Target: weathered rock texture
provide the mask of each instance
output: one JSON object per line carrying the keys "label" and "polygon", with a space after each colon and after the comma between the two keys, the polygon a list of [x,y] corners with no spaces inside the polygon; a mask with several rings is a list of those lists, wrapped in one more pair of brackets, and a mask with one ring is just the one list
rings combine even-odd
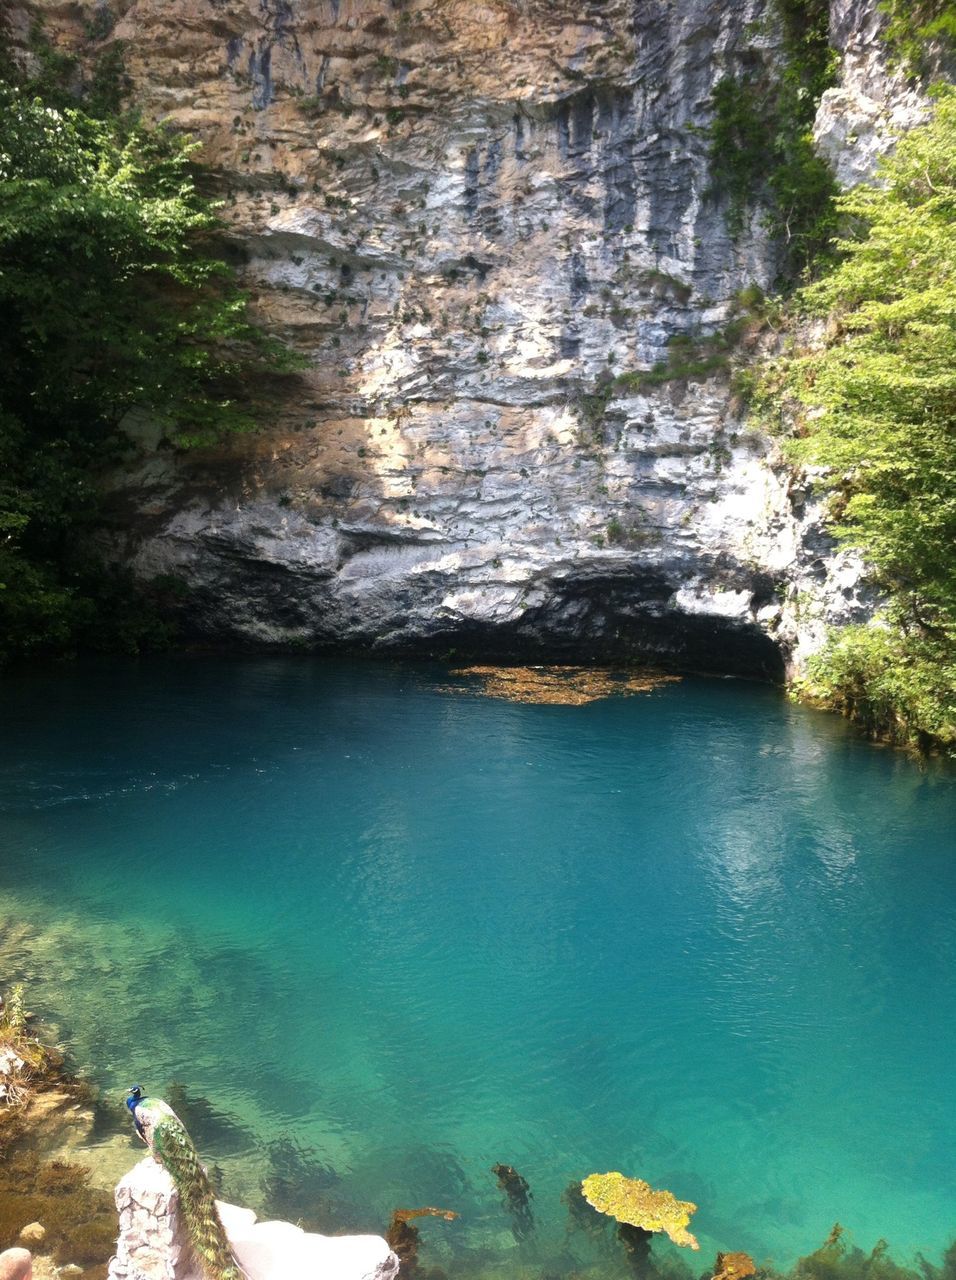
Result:
{"label": "weathered rock texture", "polygon": [[[402,649],[451,645],[516,652],[658,653],[695,667],[779,675],[819,644],[827,624],[864,618],[871,607],[854,558],[834,550],[810,476],[795,481],[766,440],[746,426],[723,378],[670,382],[636,394],[609,377],[654,366],[673,337],[719,329],[743,285],[772,283],[780,264],[757,215],[737,242],[728,235],[722,201],[710,192],[705,139],[710,94],[721,75],[780,58],[771,0],[127,0],[106,42],[123,40],[134,101],[201,139],[259,316],[309,360],[306,375],[274,396],[274,417],[263,433],[199,458],[156,449],[118,480],[112,552],[145,578],[161,578],[191,631],[216,641]],[[834,0],[834,31],[847,52],[847,83],[828,98],[820,139],[848,181],[868,170],[890,124],[910,121],[915,105],[888,106],[873,0]],[[76,9],[43,0],[49,30],[62,42],[82,40]],[[849,140],[873,102],[875,142]]]}
{"label": "weathered rock texture", "polygon": [[31,1280],[33,1275],[32,1256],[27,1249],[19,1248],[13,1248],[0,1252],[0,1280]]}
{"label": "weathered rock texture", "polygon": [[871,179],[879,157],[891,149],[898,133],[921,122],[926,117],[926,98],[909,83],[903,70],[888,68],[885,48],[879,38],[881,15],[872,0],[833,0],[831,7],[831,40],[841,53],[840,85],[826,91],[820,103],[814,134],[817,148],[828,160],[842,186],[851,186]]}
{"label": "weathered rock texture", "polygon": [[[399,1261],[380,1236],[328,1237],[307,1233],[287,1222],[258,1223],[253,1211],[219,1202],[220,1215],[238,1262],[249,1280],[390,1280],[397,1276]],[[204,1280],[192,1257],[178,1212],[178,1196],[168,1174],[149,1156],[134,1167],[116,1186],[116,1203],[121,1224],[117,1252],[109,1266],[109,1280]]]}

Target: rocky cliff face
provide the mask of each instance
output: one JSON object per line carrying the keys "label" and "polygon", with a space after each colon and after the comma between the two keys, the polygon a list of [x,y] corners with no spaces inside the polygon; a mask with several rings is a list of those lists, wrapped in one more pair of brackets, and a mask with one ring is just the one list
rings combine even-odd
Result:
{"label": "rocky cliff face", "polygon": [[835,0],[831,5],[831,40],[841,53],[840,84],[825,92],[817,113],[815,138],[818,150],[826,157],[842,186],[848,187],[871,179],[878,157],[891,148],[895,134],[919,123],[926,115],[926,99],[908,83],[903,72],[889,68],[880,38],[881,17],[874,0]]}
{"label": "rocky cliff face", "polygon": [[[853,557],[834,551],[810,477],[794,480],[765,439],[747,427],[722,376],[673,381],[636,392],[615,376],[652,367],[674,336],[712,332],[726,322],[741,287],[771,284],[779,264],[757,217],[736,241],[728,235],[722,201],[710,193],[705,139],[709,96],[721,75],[781,56],[767,0],[128,0],[112,31],[105,7],[93,27],[105,42],[123,40],[134,100],[199,137],[260,316],[308,359],[308,373],[280,396],[264,432],[202,457],[155,450],[117,486],[119,528],[110,548],[141,576],[175,578],[187,625],[212,640],[408,649],[471,645],[485,650],[664,654],[690,666],[779,676],[819,643],[826,625],[866,616],[869,605]],[[845,88],[832,92],[821,142],[848,180],[868,169],[897,107],[875,38],[874,3],[834,0],[834,34],[848,52]],[[59,40],[77,39],[76,9],[50,1],[39,6]],[[869,145],[848,118],[865,100]]]}

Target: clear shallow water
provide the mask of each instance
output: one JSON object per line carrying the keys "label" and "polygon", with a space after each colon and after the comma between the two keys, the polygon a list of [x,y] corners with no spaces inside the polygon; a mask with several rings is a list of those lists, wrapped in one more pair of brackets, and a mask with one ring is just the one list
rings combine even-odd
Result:
{"label": "clear shallow water", "polygon": [[[515,705],[448,689],[444,670],[288,660],[208,660],[96,666],[4,682],[0,783],[0,950],[100,1085],[116,1096],[135,1079],[162,1093],[174,1079],[213,1104],[219,1119],[196,1122],[197,1136],[236,1196],[344,1228],[382,1229],[395,1206],[439,1205],[461,1211],[457,1223],[425,1222],[426,1261],[455,1274],[619,1273],[617,1247],[570,1232],[561,1190],[588,1172],[618,1168],[698,1202],[699,1271],[717,1249],[743,1249],[784,1266],[822,1241],[836,1219],[866,1248],[885,1235],[901,1260],[921,1250],[935,1260],[956,1232],[956,846],[953,774],[860,743],[835,719],[788,706],[774,691],[735,682],[688,680],[645,695],[575,707]],[[532,1185],[537,1228],[532,1238],[516,1243],[489,1166],[513,1163]]]}

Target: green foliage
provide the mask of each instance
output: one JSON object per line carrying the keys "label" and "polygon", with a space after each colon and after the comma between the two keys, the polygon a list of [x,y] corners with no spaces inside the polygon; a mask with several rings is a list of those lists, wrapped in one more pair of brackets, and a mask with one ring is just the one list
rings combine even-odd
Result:
{"label": "green foliage", "polygon": [[728,368],[730,353],[740,333],[739,325],[732,324],[712,334],[697,336],[681,334],[675,335],[669,340],[667,359],[659,362],[649,371],[629,371],[618,375],[615,381],[618,386],[628,390],[638,390],[672,381],[704,378]]}
{"label": "green foliage", "polygon": [[614,380],[615,386],[629,390],[638,390],[672,381],[701,379],[730,370],[732,359],[742,347],[754,342],[761,332],[776,325],[780,317],[780,306],[778,300],[766,298],[759,286],[752,284],[739,291],[734,300],[731,318],[723,327],[710,333],[696,334],[675,334],[669,339],[666,359],[657,363],[651,370],[622,372]]}
{"label": "green foliage", "polygon": [[[98,118],[118,114],[131,85],[125,66],[123,41],[116,41],[96,51],[90,50],[84,64],[76,55],[55,47],[46,36],[42,23],[36,20],[31,29],[28,42],[29,67],[21,66],[13,59],[6,42],[0,44],[0,80],[17,85],[25,97],[41,97],[46,105],[63,111],[81,104],[86,114]],[[86,25],[87,40],[97,42],[110,35],[115,19],[108,9],[97,9]]]}
{"label": "green foliage", "polygon": [[783,64],[723,78],[716,85],[711,99],[712,119],[707,131],[712,189],[728,198],[727,225],[736,238],[744,229],[750,208],[762,205],[769,231],[785,245],[787,271],[798,274],[824,251],[836,229],[833,205],[835,184],[827,164],[814,153],[812,129],[818,99],[834,79],[834,56],[828,45],[829,5],[823,0],[776,0],[776,14],[783,37]]}
{"label": "green foliage", "polygon": [[209,444],[225,432],[250,429],[255,423],[254,384],[291,366],[280,347],[249,321],[246,301],[216,249],[217,223],[213,207],[197,192],[191,163],[192,143],[135,120],[108,114],[106,89],[94,96],[94,113],[65,103],[67,91],[55,87],[70,69],[69,61],[41,46],[42,56],[28,90],[0,79],[0,304],[5,319],[0,338],[0,612],[0,658],[38,651],[63,651],[78,643],[107,643],[136,648],[158,628],[139,606],[114,608],[129,597],[127,584],[106,577],[82,549],[84,535],[94,528],[101,508],[98,471],[117,462],[130,447],[120,423],[134,407],[160,425],[171,445]]}
{"label": "green foliage", "polygon": [[937,45],[946,56],[956,51],[956,0],[883,0],[879,7],[886,16],[886,25],[883,34],[895,61],[917,76],[926,72],[926,52],[928,43]]}
{"label": "green foliage", "polygon": [[771,163],[767,123],[759,108],[765,84],[755,79],[738,79],[729,75],[723,77],[716,85],[710,100],[713,118],[708,130],[710,175],[714,189],[729,196],[727,227],[735,238],[743,231],[747,212],[755,193],[759,192]]}
{"label": "green foliage", "polygon": [[800,292],[799,306],[826,326],[818,346],[777,365],[761,392],[764,402],[795,409],[802,434],[791,446],[793,457],[829,468],[837,535],[863,551],[892,603],[885,619],[891,630],[865,639],[851,631],[834,641],[812,679],[834,701],[895,738],[927,736],[952,743],[952,705],[945,694],[945,671],[953,678],[952,655],[956,648],[956,213],[956,87],[938,87],[933,120],[902,137],[894,155],[881,164],[882,186],[857,188],[836,202],[854,233],[838,243],[842,258],[822,279]]}
{"label": "green foliage", "polygon": [[953,620],[956,586],[956,324],[956,88],[939,89],[933,121],[902,138],[894,156],[881,166],[885,187],[862,187],[840,198],[840,208],[860,230],[839,244],[845,256],[837,267],[801,295],[806,309],[828,321],[824,345],[791,362],[789,382],[800,403],[812,413],[812,432],[795,448],[798,455],[833,468],[838,480],[840,529],[879,566],[884,581],[899,595],[911,595],[916,613],[929,621]]}
{"label": "green foliage", "polygon": [[923,750],[939,746],[953,752],[956,746],[956,648],[918,630],[903,631],[897,625],[851,626],[832,631],[826,648],[810,662],[806,675],[795,686],[794,693],[808,701],[838,710],[861,725],[871,737]]}
{"label": "green foliage", "polygon": [[[0,1051],[11,1047],[24,1064],[20,1072],[7,1081],[8,1093],[5,1106],[0,1103],[0,1117],[9,1110],[10,1106],[27,1098],[33,1090],[57,1079],[62,1067],[62,1058],[59,1051],[41,1041],[28,1027],[29,1018],[24,1001],[24,992],[22,984],[13,984],[0,1008]],[[5,1129],[0,1138],[0,1157],[9,1134]]]}

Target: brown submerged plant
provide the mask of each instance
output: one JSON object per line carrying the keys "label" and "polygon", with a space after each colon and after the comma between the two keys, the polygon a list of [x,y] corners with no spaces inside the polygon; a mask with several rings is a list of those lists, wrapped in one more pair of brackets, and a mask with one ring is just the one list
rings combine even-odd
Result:
{"label": "brown submerged plant", "polygon": [[746,1280],[756,1274],[756,1264],[750,1256],[743,1252],[717,1253],[714,1272],[713,1280]]}
{"label": "brown submerged plant", "polygon": [[386,1236],[387,1243],[399,1259],[402,1273],[410,1276],[418,1273],[418,1254],[420,1238],[418,1229],[411,1225],[412,1220],[426,1216],[440,1217],[448,1222],[455,1219],[460,1215],[454,1211],[432,1207],[425,1207],[414,1209],[397,1209],[393,1211],[392,1217]]}
{"label": "brown submerged plant", "polygon": [[425,1207],[416,1209],[397,1209],[393,1211],[392,1221],[406,1223],[418,1217],[429,1216],[439,1217],[447,1221],[457,1219],[460,1215],[455,1211],[431,1207]]}
{"label": "brown submerged plant", "polygon": [[[624,696],[647,692],[663,684],[678,681],[680,677],[650,670],[624,671],[555,665],[533,666],[487,666],[479,665],[454,670],[451,674],[456,677],[476,678],[482,682],[480,691],[487,696],[525,704],[566,705],[581,705],[613,696]],[[463,691],[459,687],[450,691]]]}
{"label": "brown submerged plant", "polygon": [[624,1224],[636,1227],[648,1232],[663,1232],[677,1245],[698,1249],[699,1245],[696,1239],[686,1228],[697,1207],[695,1203],[679,1201],[668,1190],[653,1190],[646,1181],[626,1177],[619,1172],[610,1172],[603,1174],[593,1174],[582,1181],[582,1193],[592,1207]]}

